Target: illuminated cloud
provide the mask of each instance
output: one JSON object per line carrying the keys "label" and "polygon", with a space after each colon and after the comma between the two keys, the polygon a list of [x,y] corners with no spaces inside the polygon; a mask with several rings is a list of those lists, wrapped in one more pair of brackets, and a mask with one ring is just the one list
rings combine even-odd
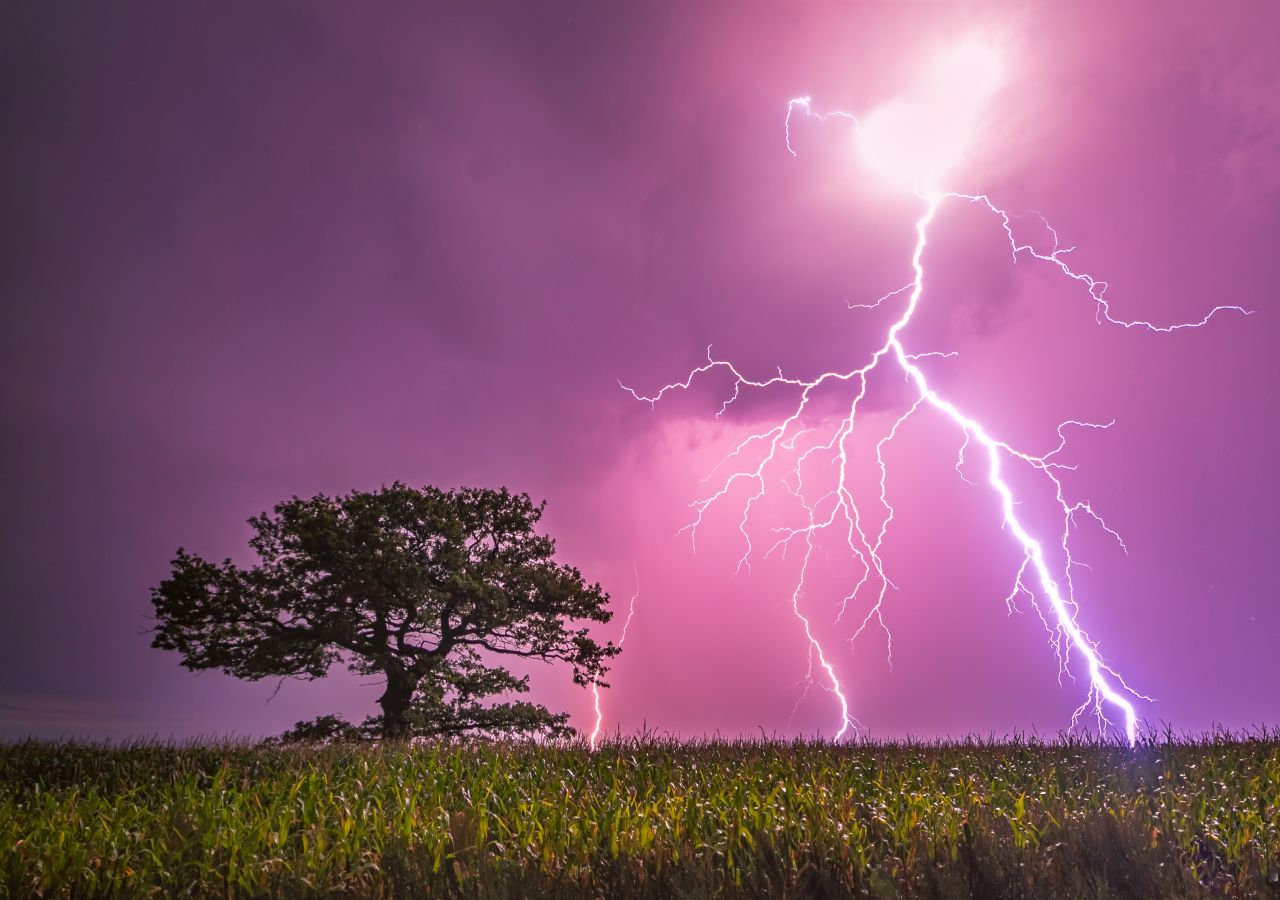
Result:
{"label": "illuminated cloud", "polygon": [[857,136],[857,151],[864,164],[893,187],[933,196],[945,190],[944,178],[960,164],[973,146],[986,105],[999,88],[1004,74],[1002,56],[992,44],[973,38],[946,49],[922,68],[918,81],[903,95],[882,105],[863,118]]}

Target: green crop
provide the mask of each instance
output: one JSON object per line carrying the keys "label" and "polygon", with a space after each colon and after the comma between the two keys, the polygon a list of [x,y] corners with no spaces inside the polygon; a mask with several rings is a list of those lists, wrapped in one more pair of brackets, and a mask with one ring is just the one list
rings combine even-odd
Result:
{"label": "green crop", "polygon": [[100,745],[30,742],[0,746],[0,896],[443,896],[476,897],[771,896],[1070,897],[1235,896],[1280,897],[1280,733],[1147,738],[1136,749],[1085,739],[939,743],[683,742],[646,738],[613,742],[594,752],[580,744],[446,743],[404,746],[287,747],[230,743]]}

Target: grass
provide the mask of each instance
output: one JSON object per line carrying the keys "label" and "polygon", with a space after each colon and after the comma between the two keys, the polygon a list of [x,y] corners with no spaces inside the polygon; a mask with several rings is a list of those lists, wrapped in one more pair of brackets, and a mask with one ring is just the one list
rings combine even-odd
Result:
{"label": "grass", "polygon": [[1092,740],[853,744],[623,740],[591,753],[585,746],[459,743],[404,747],[282,747],[232,743],[103,745],[29,742],[0,746],[0,896],[116,896],[673,897],[1280,897],[1280,731],[1189,739],[1149,736],[1136,750]]}

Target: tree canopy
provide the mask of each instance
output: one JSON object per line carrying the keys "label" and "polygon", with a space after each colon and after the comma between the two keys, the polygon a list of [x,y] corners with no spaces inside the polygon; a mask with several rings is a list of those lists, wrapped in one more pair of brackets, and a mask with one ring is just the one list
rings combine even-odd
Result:
{"label": "tree canopy", "polygon": [[[245,679],[324,677],[335,664],[386,678],[378,715],[366,720],[361,731],[394,740],[423,735],[542,733],[568,734],[567,716],[526,701],[486,702],[501,695],[528,692],[528,681],[498,664],[507,656],[569,664],[575,684],[600,683],[616,647],[592,640],[585,624],[609,621],[608,595],[571,566],[555,562],[555,541],[534,531],[545,507],[509,490],[412,488],[398,482],[372,491],[289,500],[250,520],[258,563],[245,569],[228,560],[214,564],[179,548],[169,577],[151,592],[157,619],[152,646],[178,652],[188,670],[218,669]],[[335,717],[321,717],[332,734]]]}

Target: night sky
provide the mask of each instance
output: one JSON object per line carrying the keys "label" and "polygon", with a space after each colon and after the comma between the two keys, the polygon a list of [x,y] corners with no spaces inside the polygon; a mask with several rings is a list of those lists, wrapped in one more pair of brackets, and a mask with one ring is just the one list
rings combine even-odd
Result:
{"label": "night sky", "polygon": [[[882,334],[884,315],[849,308],[907,283],[920,201],[876,183],[839,120],[792,122],[793,159],[782,136],[788,98],[811,94],[817,108],[868,111],[894,99],[936,50],[981,32],[1006,48],[1005,76],[952,187],[1046,216],[1073,251],[1072,264],[1106,279],[1116,315],[1172,323],[1229,303],[1257,311],[1166,336],[1099,325],[1085,290],[1026,260],[1014,264],[998,222],[963,203],[944,207],[930,236],[927,291],[907,339],[917,349],[959,352],[927,366],[936,384],[1011,443],[1047,451],[1062,419],[1116,420],[1111,430],[1073,435],[1066,483],[1125,537],[1128,555],[1098,529],[1081,528],[1076,579],[1082,622],[1130,683],[1155,698],[1139,715],[1186,730],[1280,721],[1280,610],[1277,581],[1280,342],[1280,8],[1276,4],[580,3],[7,4],[0,16],[2,390],[4,498],[0,616],[0,736],[271,733],[319,713],[369,714],[379,687],[342,674],[314,684],[242,683],[215,673],[191,674],[148,643],[149,594],[178,548],[248,563],[246,518],[289,496],[408,484],[508,486],[549,502],[544,523],[569,561],[625,604],[640,577],[635,619],[604,699],[606,726],[694,734],[832,732],[833,697],[817,687],[804,697],[805,641],[790,611],[795,555],[734,573],[742,547],[732,503],[708,516],[695,549],[677,534],[715,463],[743,435],[786,413],[786,396],[752,397],[716,418],[730,385],[714,376],[653,411],[618,386],[651,392],[698,366],[708,345],[755,377],[855,367]],[[1019,559],[986,489],[964,484],[953,467],[960,436],[934,415],[907,425],[888,457],[896,516],[884,556],[897,587],[885,600],[894,661],[876,632],[850,646],[851,621],[833,622],[846,563],[832,547],[816,589],[804,597],[863,724],[873,736],[1060,730],[1086,685],[1062,680],[1037,615],[1004,607]],[[560,669],[535,670],[535,697],[590,727],[590,697]],[[893,421],[905,395],[889,386],[869,401],[868,422]]]}

